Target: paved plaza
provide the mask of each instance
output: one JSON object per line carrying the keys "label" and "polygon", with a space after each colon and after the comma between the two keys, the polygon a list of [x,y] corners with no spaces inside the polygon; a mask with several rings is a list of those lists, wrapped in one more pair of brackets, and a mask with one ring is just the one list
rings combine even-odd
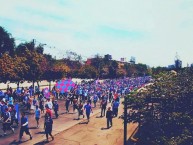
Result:
{"label": "paved plaza", "polygon": [[[87,121],[84,117],[84,119],[77,120],[78,115],[77,110],[74,114],[72,110],[72,105],[71,105],[69,114],[66,114],[64,103],[64,100],[59,100],[60,109],[59,113],[60,115],[58,119],[55,119],[54,113],[53,116],[53,122],[54,120],[53,129],[53,134],[55,137],[54,142],[49,139],[50,141],[49,142],[45,142],[46,137],[44,134],[44,130],[43,125],[44,119],[43,115],[40,121],[40,127],[36,129],[36,124],[33,113],[29,114],[28,113],[30,131],[34,139],[30,140],[29,140],[28,136],[24,134],[22,141],[20,144],[26,145],[37,144],[35,145],[42,144],[54,144],[77,145],[93,145],[112,145],[123,144],[123,120],[119,118],[118,117],[113,119],[113,127],[109,129],[106,129],[106,119],[105,117],[101,118],[100,115],[100,111],[99,102],[97,107],[93,109],[93,113],[91,113],[91,118],[89,123],[87,125]],[[15,132],[14,134],[9,131],[5,137],[3,136],[0,137],[0,144],[5,145],[9,144],[14,145],[19,144],[18,141],[19,133],[19,128],[15,128]],[[137,125],[135,124],[128,124],[128,138],[135,129]],[[119,114],[120,116],[123,112],[123,107],[124,106],[120,105]],[[0,134],[3,134],[3,131],[1,129]],[[108,106],[112,105],[109,102]]]}

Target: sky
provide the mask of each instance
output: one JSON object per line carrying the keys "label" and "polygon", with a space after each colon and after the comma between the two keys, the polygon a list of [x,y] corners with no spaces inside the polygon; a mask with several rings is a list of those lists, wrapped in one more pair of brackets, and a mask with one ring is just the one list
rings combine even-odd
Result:
{"label": "sky", "polygon": [[82,55],[84,59],[93,57],[97,54],[102,56],[106,54],[111,54],[113,59],[120,60],[120,58],[125,58],[128,62],[133,55],[135,57],[137,63],[143,63],[152,66],[167,66],[174,63],[176,52],[178,53],[179,57],[183,62],[183,66],[193,63],[193,0],[32,0],[0,0],[0,26],[4,27],[15,38],[17,44],[34,39],[36,40],[36,44],[40,43],[45,44],[45,53],[49,53],[58,58],[66,57],[66,51],[70,50]]}

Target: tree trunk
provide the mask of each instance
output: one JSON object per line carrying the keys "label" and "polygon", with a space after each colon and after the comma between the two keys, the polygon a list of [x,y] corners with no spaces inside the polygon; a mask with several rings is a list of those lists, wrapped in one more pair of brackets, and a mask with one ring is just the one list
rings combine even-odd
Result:
{"label": "tree trunk", "polygon": [[33,79],[32,86],[34,90],[34,85],[35,81]]}
{"label": "tree trunk", "polygon": [[49,89],[51,92],[51,81],[49,81]]}
{"label": "tree trunk", "polygon": [[39,87],[39,82],[37,80],[37,85],[39,90],[40,85]]}

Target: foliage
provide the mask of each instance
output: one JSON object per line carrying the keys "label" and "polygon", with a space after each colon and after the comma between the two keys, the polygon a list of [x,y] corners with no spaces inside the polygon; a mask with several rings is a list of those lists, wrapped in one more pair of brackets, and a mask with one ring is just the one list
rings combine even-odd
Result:
{"label": "foliage", "polygon": [[92,78],[96,78],[97,74],[97,70],[92,66],[89,66],[85,65],[83,66],[82,66],[79,72],[80,77],[82,78],[86,78],[91,79]]}
{"label": "foliage", "polygon": [[25,49],[25,51],[21,54],[19,55],[26,58],[25,63],[29,68],[28,74],[27,72],[24,77],[26,79],[24,80],[34,81],[41,80],[41,78],[43,74],[47,69],[47,63],[46,59],[43,55],[36,52],[37,51],[31,50],[31,51],[27,49]]}
{"label": "foliage", "polygon": [[142,89],[141,91],[137,91],[128,96],[128,100],[129,108],[136,111],[136,113],[128,114],[129,122],[134,121],[139,123],[140,127],[138,137],[140,138],[140,142],[137,144],[150,144],[148,145],[154,144],[158,145],[163,144],[173,145],[174,144],[178,145],[190,141],[192,141],[188,143],[192,143],[193,133],[192,131],[193,127],[193,109],[192,111],[193,99],[192,97],[193,93],[193,68],[189,68],[178,72],[173,71],[161,73],[157,79],[155,79],[154,83],[145,87],[147,89]]}
{"label": "foliage", "polygon": [[17,77],[16,74],[15,70],[14,72],[15,65],[14,61],[12,57],[5,53],[0,59],[0,71],[1,69],[0,74],[0,76],[1,82],[5,82],[5,84],[8,80],[12,80]]}
{"label": "foliage", "polygon": [[0,26],[0,57],[5,53],[7,53],[12,56],[13,56],[14,52],[15,46],[14,38],[11,37],[11,33],[10,35],[4,28]]}

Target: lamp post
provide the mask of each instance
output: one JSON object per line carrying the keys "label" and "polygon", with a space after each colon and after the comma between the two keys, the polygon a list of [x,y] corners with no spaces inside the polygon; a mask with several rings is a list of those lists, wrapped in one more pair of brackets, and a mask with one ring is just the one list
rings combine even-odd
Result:
{"label": "lamp post", "polygon": [[127,145],[127,97],[125,94],[124,101],[124,145]]}

